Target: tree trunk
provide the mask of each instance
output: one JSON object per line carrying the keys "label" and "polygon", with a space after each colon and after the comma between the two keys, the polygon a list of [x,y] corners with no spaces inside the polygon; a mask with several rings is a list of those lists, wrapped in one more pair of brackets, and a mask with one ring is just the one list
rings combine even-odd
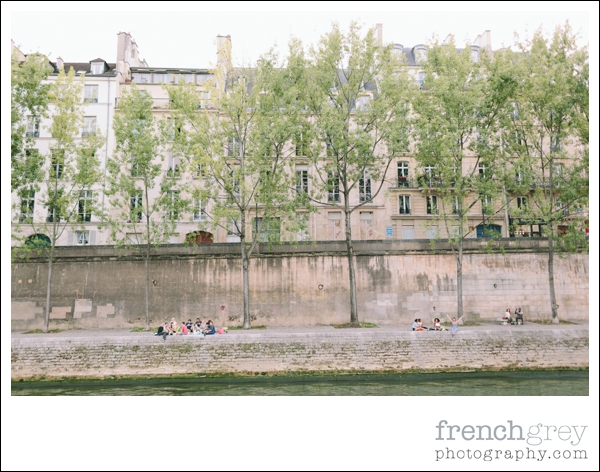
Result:
{"label": "tree trunk", "polygon": [[345,215],[345,230],[347,251],[350,288],[350,305],[351,315],[350,324],[358,326],[359,325],[358,310],[356,292],[356,283],[354,261],[352,238],[351,233],[350,213],[346,208]]}
{"label": "tree trunk", "polygon": [[146,281],[145,288],[145,304],[146,326],[146,330],[148,331],[150,330],[149,307],[149,259],[148,254],[145,260]]}
{"label": "tree trunk", "polygon": [[50,247],[50,255],[48,259],[48,273],[47,284],[46,305],[44,323],[43,328],[43,332],[47,333],[49,329],[49,321],[51,290],[52,265],[53,261],[53,255],[54,247]]}
{"label": "tree trunk", "polygon": [[244,242],[241,243],[242,255],[243,286],[243,312],[244,314],[243,329],[251,329],[249,306],[249,280],[248,275],[249,263],[249,259]]}
{"label": "tree trunk", "polygon": [[552,319],[552,324],[558,324],[559,322],[558,314],[557,309],[555,289],[554,282],[554,269],[553,264],[554,256],[553,231],[553,227],[552,223],[548,223],[547,227],[548,229],[548,271],[550,294],[551,301]]}
{"label": "tree trunk", "polygon": [[[458,256],[456,261],[457,263],[457,318],[463,317],[463,302],[462,295],[463,297],[462,282],[462,268],[463,248],[463,244],[462,225],[460,225],[459,230],[460,231],[459,238]],[[485,225],[484,230],[485,232]]]}

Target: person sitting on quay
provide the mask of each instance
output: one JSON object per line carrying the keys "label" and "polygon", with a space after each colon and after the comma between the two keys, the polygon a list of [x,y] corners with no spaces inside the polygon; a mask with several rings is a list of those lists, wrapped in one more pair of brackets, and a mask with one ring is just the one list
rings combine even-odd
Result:
{"label": "person sitting on quay", "polygon": [[181,335],[188,335],[189,333],[189,331],[187,327],[186,322],[182,321],[179,333]]}
{"label": "person sitting on quay", "polygon": [[506,311],[502,318],[502,324],[505,325],[510,325],[512,322],[512,318],[510,308],[506,308]]}
{"label": "person sitting on quay", "polygon": [[201,327],[200,322],[196,322],[198,323],[194,323],[192,327],[191,334],[192,334],[203,337],[203,330]]}
{"label": "person sitting on quay", "polygon": [[523,313],[520,307],[515,311],[516,324],[523,324]]}
{"label": "person sitting on quay", "polygon": [[425,327],[424,327],[422,322],[420,318],[418,318],[417,321],[417,326],[416,331],[426,331],[429,329]]}
{"label": "person sitting on quay", "polygon": [[168,323],[164,322],[166,323],[162,323],[158,328],[156,333],[153,334],[156,336],[162,336],[164,341],[165,339],[166,341],[166,336],[169,335],[168,324]]}
{"label": "person sitting on quay", "polygon": [[418,325],[418,319],[415,319],[412,325],[412,330],[415,331],[417,329]]}
{"label": "person sitting on quay", "polygon": [[207,335],[214,335],[215,333],[215,328],[213,322],[210,320],[209,320],[204,331],[204,334]]}
{"label": "person sitting on quay", "polygon": [[442,329],[440,319],[436,317],[432,320],[433,322],[433,328],[430,328],[430,330],[441,331]]}
{"label": "person sitting on quay", "polygon": [[186,323],[186,327],[187,327],[189,332],[193,331],[192,330],[193,323],[192,322],[191,317]]}

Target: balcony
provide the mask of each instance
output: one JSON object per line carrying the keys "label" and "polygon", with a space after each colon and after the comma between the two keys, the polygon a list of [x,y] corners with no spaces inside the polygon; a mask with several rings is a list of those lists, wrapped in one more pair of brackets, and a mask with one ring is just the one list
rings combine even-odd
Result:
{"label": "balcony", "polygon": [[[152,98],[152,109],[158,109],[156,110],[165,109],[170,109],[171,107],[172,100],[168,98]],[[209,99],[204,99],[198,104],[197,109],[206,109],[210,110],[215,109],[214,105]],[[115,108],[119,108],[121,98],[116,96],[115,101]]]}
{"label": "balcony", "polygon": [[407,177],[398,177],[398,178],[392,181],[390,187],[391,188],[416,188],[413,181]]}

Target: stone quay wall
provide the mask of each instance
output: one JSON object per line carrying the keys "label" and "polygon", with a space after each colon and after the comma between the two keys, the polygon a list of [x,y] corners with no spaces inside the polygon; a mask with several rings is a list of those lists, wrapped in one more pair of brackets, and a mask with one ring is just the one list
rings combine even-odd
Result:
{"label": "stone quay wall", "polygon": [[261,333],[232,333],[202,338],[191,336],[171,336],[165,340],[142,333],[132,333],[128,336],[108,336],[22,335],[11,340],[12,380],[43,378],[103,378],[115,376],[149,376],[199,374],[240,374],[333,372],[338,373],[424,371],[456,371],[566,368],[576,369],[589,367],[589,327],[573,325],[555,328],[521,330],[517,329],[461,329],[454,338],[447,332],[384,331],[375,329],[345,330],[317,333],[271,333],[267,330]]}
{"label": "stone quay wall", "polygon": [[[456,314],[457,293],[456,261],[448,244],[440,240],[433,248],[428,240],[394,241],[355,241],[355,258],[359,319],[380,325],[409,324],[417,317],[427,320]],[[316,244],[298,245],[283,244],[270,249],[260,244],[250,263],[250,310],[253,323],[270,326],[303,326],[349,322],[349,284],[344,242],[321,242]],[[145,264],[135,250],[122,251],[110,246],[58,247],[52,277],[50,329],[100,329],[142,327],[145,323]],[[150,258],[150,315],[152,327],[168,319],[212,319],[219,326],[241,325],[243,311],[242,268],[239,243],[194,246],[170,245],[157,248]],[[547,242],[543,239],[502,239],[489,246],[482,240],[466,240],[463,264],[463,307],[467,319],[498,319],[507,307],[524,309],[525,319],[550,319]],[[12,264],[11,327],[13,331],[42,328],[44,317],[48,266],[42,256],[33,256],[26,261]],[[554,266],[556,294],[560,319],[587,321],[589,308],[589,256],[583,252],[555,258]]]}

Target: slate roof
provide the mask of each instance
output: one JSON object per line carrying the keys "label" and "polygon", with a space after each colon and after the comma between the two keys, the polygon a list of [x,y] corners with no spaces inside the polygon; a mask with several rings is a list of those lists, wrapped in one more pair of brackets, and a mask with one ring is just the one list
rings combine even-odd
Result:
{"label": "slate roof", "polygon": [[[81,71],[85,72],[85,75],[104,76],[112,76],[116,75],[116,63],[107,63],[101,59],[96,60],[87,62],[64,62],[64,68],[67,73],[71,67],[78,73]],[[105,63],[104,72],[101,74],[91,74],[91,62],[99,62],[101,61]],[[58,73],[58,68],[56,63],[52,63],[55,69],[55,73]]]}

